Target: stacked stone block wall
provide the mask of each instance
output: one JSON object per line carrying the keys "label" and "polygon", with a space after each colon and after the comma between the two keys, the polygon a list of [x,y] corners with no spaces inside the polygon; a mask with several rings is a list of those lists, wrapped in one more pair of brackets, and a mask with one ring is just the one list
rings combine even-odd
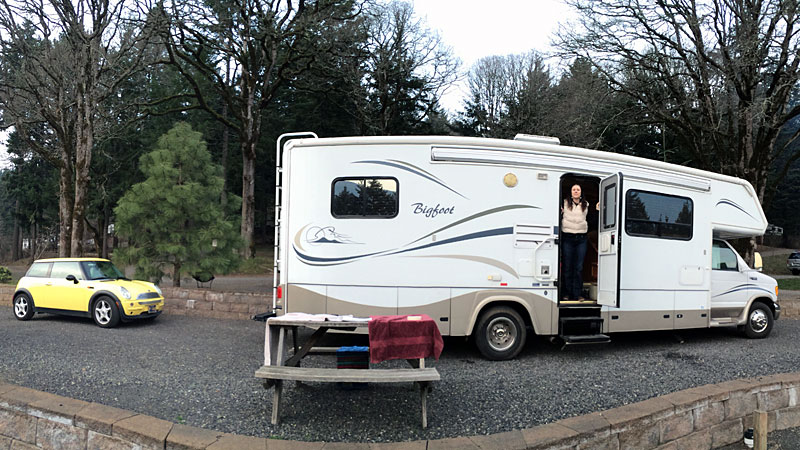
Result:
{"label": "stacked stone block wall", "polygon": [[243,320],[250,319],[253,315],[266,312],[272,309],[272,294],[266,294],[218,292],[205,289],[193,289],[170,287],[162,287],[165,300],[165,313],[172,314],[223,319],[238,319]]}
{"label": "stacked stone block wall", "polygon": [[12,304],[13,297],[15,285],[7,284],[0,284],[0,306],[11,306]]}
{"label": "stacked stone block wall", "polygon": [[[668,450],[717,448],[742,440],[744,429],[752,427],[752,415],[755,410],[767,411],[769,431],[800,427],[800,372],[731,381],[698,387],[600,412],[570,418],[532,428],[485,436],[470,436],[395,444],[333,444],[335,448],[389,449],[393,448],[448,449],[602,449],[615,450],[631,448]],[[326,443],[274,440],[235,435],[181,425],[119,409],[58,396],[10,384],[0,383],[0,449],[53,448],[90,449],[266,449],[322,449]]]}
{"label": "stacked stone block wall", "polygon": [[[165,298],[165,313],[183,315],[228,319],[250,319],[253,315],[271,310],[272,300],[272,294],[237,293],[213,291],[206,289],[195,289],[168,287],[162,287]],[[779,300],[782,310],[782,318],[795,319],[800,318],[800,291],[782,291]],[[0,284],[0,306],[11,306],[15,286]]]}
{"label": "stacked stone block wall", "polygon": [[[192,289],[168,287],[162,287],[165,299],[165,308],[164,313],[169,314],[183,315],[224,319],[235,319],[246,320],[251,318],[255,314],[266,312],[272,309],[272,294],[239,293],[219,292],[206,289]],[[6,285],[0,284],[0,306],[11,306],[15,287],[14,285]]]}

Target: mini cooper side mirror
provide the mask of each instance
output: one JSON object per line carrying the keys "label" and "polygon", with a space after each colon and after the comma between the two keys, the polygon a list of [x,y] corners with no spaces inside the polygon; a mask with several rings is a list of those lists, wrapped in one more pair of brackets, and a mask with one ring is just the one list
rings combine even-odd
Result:
{"label": "mini cooper side mirror", "polygon": [[71,275],[67,275],[66,280],[71,281],[73,281],[74,284],[78,284],[79,281],[78,280],[75,276],[70,274]]}

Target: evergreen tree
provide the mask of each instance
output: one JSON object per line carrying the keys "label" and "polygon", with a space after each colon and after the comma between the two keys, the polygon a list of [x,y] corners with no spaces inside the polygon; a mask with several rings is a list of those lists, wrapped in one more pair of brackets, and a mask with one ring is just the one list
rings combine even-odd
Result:
{"label": "evergreen tree", "polygon": [[228,196],[226,209],[221,205],[220,198],[223,187],[223,179],[220,166],[214,164],[200,133],[194,131],[187,123],[179,123],[159,139],[155,150],[140,157],[140,169],[146,177],[145,181],[134,185],[120,200],[114,211],[117,217],[116,230],[119,235],[129,239],[129,246],[114,252],[121,262],[136,265],[136,276],[159,282],[165,269],[171,266],[173,286],[180,286],[181,274],[226,273],[233,269],[238,261],[235,251],[241,246],[235,217],[241,201],[238,197]]}

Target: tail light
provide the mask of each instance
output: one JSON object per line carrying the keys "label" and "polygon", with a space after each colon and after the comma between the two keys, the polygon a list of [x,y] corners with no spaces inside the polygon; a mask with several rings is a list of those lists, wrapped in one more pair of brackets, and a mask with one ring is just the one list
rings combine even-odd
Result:
{"label": "tail light", "polygon": [[278,299],[282,299],[282,286],[278,286],[277,289],[277,297]]}

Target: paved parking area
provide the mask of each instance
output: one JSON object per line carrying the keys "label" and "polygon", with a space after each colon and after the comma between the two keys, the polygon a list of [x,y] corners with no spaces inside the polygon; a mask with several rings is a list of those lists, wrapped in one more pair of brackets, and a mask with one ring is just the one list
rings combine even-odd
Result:
{"label": "paved parking area", "polygon": [[[535,426],[567,417],[610,408],[691,387],[745,377],[794,371],[800,367],[800,320],[779,320],[770,339],[749,341],[730,329],[615,335],[606,346],[574,347],[563,350],[544,339],[531,339],[520,357],[510,362],[485,362],[464,338],[446,338],[442,359],[428,363],[438,369],[442,377],[429,398],[429,430],[420,428],[418,392],[413,385],[372,385],[363,390],[343,390],[332,384],[290,385],[286,387],[280,426],[270,425],[271,391],[265,391],[252,375],[263,361],[264,324],[259,322],[220,320],[164,315],[150,324],[126,324],[114,329],[101,329],[88,319],[39,315],[27,323],[14,320],[10,307],[0,307],[0,379],[60,395],[127,409],[179,423],[246,435],[313,441],[385,442],[489,434]],[[334,356],[313,356],[303,362],[310,366],[334,367]],[[333,336],[324,345],[353,345],[364,342],[351,336]]]}

